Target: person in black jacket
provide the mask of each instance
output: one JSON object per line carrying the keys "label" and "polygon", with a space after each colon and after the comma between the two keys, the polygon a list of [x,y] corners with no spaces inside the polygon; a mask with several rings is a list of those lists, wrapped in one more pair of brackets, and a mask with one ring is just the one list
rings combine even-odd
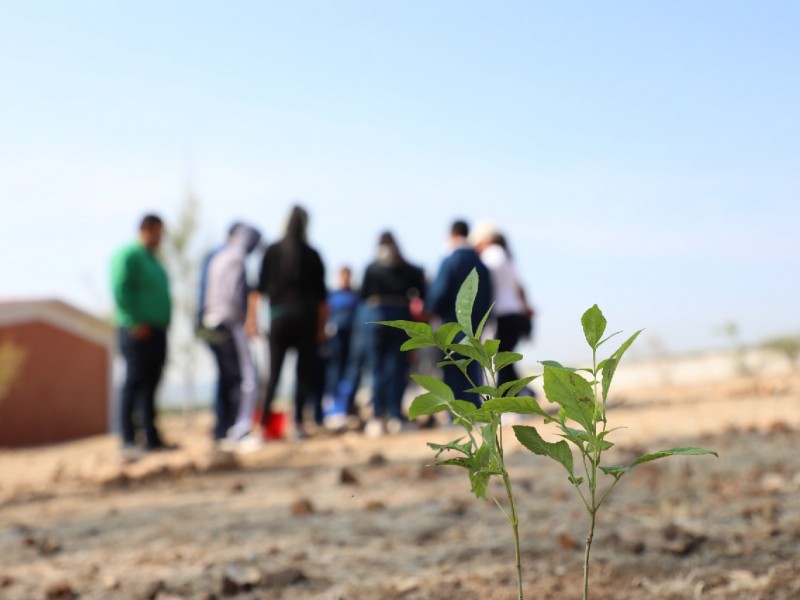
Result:
{"label": "person in black jacket", "polygon": [[[369,265],[364,276],[361,291],[361,297],[367,308],[367,321],[411,320],[410,303],[413,299],[424,297],[426,284],[423,270],[408,263],[402,255],[394,237],[389,231],[380,235],[376,260]],[[409,371],[408,354],[399,350],[406,336],[401,330],[372,324],[367,326],[366,336],[367,350],[371,356],[373,392],[373,419],[367,423],[366,434],[373,437],[383,433],[384,419],[389,416],[385,426],[388,433],[397,433],[403,426],[402,402]]]}
{"label": "person in black jacket", "polygon": [[324,266],[319,254],[305,241],[309,214],[302,208],[296,205],[290,213],[285,235],[281,240],[268,247],[263,258],[258,289],[261,294],[269,298],[270,307],[269,356],[269,377],[262,415],[262,424],[267,423],[287,350],[293,347],[297,352],[296,386],[294,395],[295,407],[295,432],[298,437],[305,437],[306,433],[303,427],[303,411],[306,399],[309,395],[313,374],[312,370],[318,342],[323,338],[327,295]]}

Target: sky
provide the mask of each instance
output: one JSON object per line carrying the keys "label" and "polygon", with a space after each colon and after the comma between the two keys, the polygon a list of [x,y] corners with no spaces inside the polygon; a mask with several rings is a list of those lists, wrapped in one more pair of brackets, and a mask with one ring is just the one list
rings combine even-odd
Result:
{"label": "sky", "polygon": [[375,1],[73,1],[0,1],[0,298],[60,298],[102,315],[111,311],[107,263],[116,248],[132,238],[141,215],[154,210],[173,223],[190,189],[201,203],[197,253],[218,243],[233,219],[258,225],[269,242],[279,238],[290,207],[299,202],[311,212],[310,241],[322,254],[330,275],[347,263],[359,274],[372,258],[380,231],[393,230],[407,258],[433,275],[447,251],[446,234],[452,219],[491,220],[508,236],[522,280],[537,311],[536,338],[525,354],[531,358],[564,360],[586,356],[579,324],[581,312],[597,302],[614,330],[645,329],[638,353],[703,351],[732,343],[718,332],[724,323],[735,322],[746,344],[800,330],[798,225],[800,221],[800,4],[794,2],[660,1],[571,2]]}

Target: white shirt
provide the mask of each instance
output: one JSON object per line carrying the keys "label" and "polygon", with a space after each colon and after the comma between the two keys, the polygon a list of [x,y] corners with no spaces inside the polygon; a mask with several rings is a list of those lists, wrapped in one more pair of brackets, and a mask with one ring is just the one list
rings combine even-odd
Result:
{"label": "white shirt", "polygon": [[519,293],[519,284],[513,261],[505,250],[500,245],[492,244],[484,249],[480,255],[481,260],[486,266],[490,272],[493,287],[494,303],[493,315],[497,317],[512,314],[521,314],[525,313],[525,307]]}

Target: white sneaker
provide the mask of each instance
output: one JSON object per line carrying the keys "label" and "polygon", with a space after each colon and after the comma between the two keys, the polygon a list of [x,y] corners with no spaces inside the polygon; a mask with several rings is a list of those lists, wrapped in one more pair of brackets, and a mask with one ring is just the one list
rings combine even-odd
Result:
{"label": "white sneaker", "polygon": [[372,439],[378,438],[382,436],[384,432],[383,423],[380,419],[370,419],[367,423],[365,427],[364,432],[365,437]]}
{"label": "white sneaker", "polygon": [[265,444],[263,440],[259,435],[249,434],[237,441],[235,451],[241,454],[247,454],[255,452],[263,448]]}
{"label": "white sneaker", "polygon": [[405,426],[402,420],[398,418],[389,419],[386,425],[386,432],[390,435],[397,435],[405,429]]}

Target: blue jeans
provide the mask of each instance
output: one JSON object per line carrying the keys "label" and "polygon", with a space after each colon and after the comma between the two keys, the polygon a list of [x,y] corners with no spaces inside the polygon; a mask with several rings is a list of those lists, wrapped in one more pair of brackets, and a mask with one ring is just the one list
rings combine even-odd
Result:
{"label": "blue jeans", "polygon": [[[132,445],[136,443],[137,430],[143,430],[146,445],[152,447],[160,446],[162,441],[155,425],[155,392],[160,381],[166,359],[167,346],[166,331],[154,328],[145,339],[134,339],[127,328],[118,328],[118,343],[126,364],[126,376],[121,392],[121,403],[120,412],[122,441],[126,445]],[[138,414],[138,425],[133,421]]]}
{"label": "blue jeans", "polygon": [[213,434],[216,441],[226,438],[230,429],[236,423],[240,402],[242,378],[240,359],[235,340],[230,329],[224,326],[219,326],[214,333],[219,337],[208,344],[216,360],[218,368],[218,381],[215,407],[216,421]]}
{"label": "blue jeans", "polygon": [[[407,339],[406,333],[398,329],[368,323],[366,330],[367,351],[371,356],[373,384],[373,418],[380,418],[387,414],[391,418],[403,419],[402,402],[408,378],[409,366],[408,355],[399,348]],[[385,307],[369,307],[366,321],[405,320],[411,319],[408,307],[389,306]]]}

